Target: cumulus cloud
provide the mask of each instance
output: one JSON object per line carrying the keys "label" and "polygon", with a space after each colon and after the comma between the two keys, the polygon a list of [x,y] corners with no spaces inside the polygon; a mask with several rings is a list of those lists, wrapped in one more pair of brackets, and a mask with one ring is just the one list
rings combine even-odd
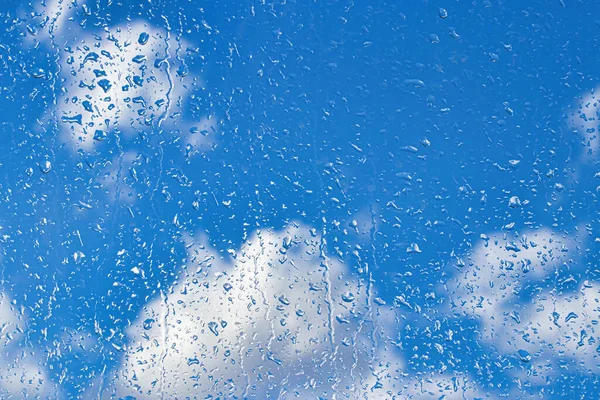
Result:
{"label": "cumulus cloud", "polygon": [[521,324],[513,326],[514,348],[519,348],[521,357],[525,357],[527,362],[531,356],[531,363],[542,363],[550,356],[563,357],[575,360],[581,367],[598,372],[600,365],[598,358],[598,351],[600,347],[598,335],[600,331],[597,326],[600,316],[600,285],[584,282],[575,293],[559,295],[554,291],[546,291],[537,296],[534,302],[528,309]]}
{"label": "cumulus cloud", "polygon": [[198,395],[231,398],[278,396],[282,398],[306,397],[343,398],[389,398],[406,390],[402,383],[403,363],[395,352],[393,338],[398,327],[394,311],[377,298],[371,285],[355,275],[340,261],[330,260],[322,255],[322,237],[303,227],[292,225],[282,232],[258,231],[237,251],[232,251],[228,261],[207,245],[200,236],[188,241],[188,259],[182,279],[161,297],[148,304],[127,332],[131,341],[121,368],[115,376],[113,389],[105,391],[105,395],[181,398]]}
{"label": "cumulus cloud", "polygon": [[77,22],[79,14],[89,13],[87,6],[65,1],[56,0],[38,8],[41,17],[27,37],[40,43],[58,48],[60,73],[55,89],[58,93],[57,110],[48,110],[49,119],[59,119],[61,138],[74,149],[90,150],[115,134],[122,142],[141,131],[163,130],[180,134],[184,143],[196,150],[202,149],[211,142],[211,136],[215,129],[215,119],[209,115],[197,116],[185,116],[184,111],[186,103],[195,90],[201,89],[204,85],[202,79],[189,68],[190,59],[198,54],[198,49],[184,39],[171,34],[169,29],[162,29],[140,21],[108,27],[95,32],[82,29]]}
{"label": "cumulus cloud", "polygon": [[[460,272],[456,281],[447,284],[454,312],[477,318],[481,324],[481,336],[501,352],[515,354],[523,364],[538,369],[541,374],[551,373],[552,369],[540,370],[540,366],[554,359],[571,358],[585,368],[597,369],[597,323],[599,315],[599,287],[585,281],[575,293],[561,292],[556,286],[556,279],[569,268],[577,252],[576,241],[572,238],[557,234],[547,229],[540,229],[518,237],[513,234],[493,234],[480,241],[466,261],[459,260],[457,267]],[[560,279],[564,283],[575,279],[567,277]],[[531,293],[523,293],[532,289],[531,284],[538,287]],[[539,283],[552,282],[545,286]]]}
{"label": "cumulus cloud", "polygon": [[0,354],[0,397],[5,398],[56,398],[60,396],[47,376],[45,369],[41,366],[39,358],[29,349],[24,345],[25,333],[24,334],[25,325],[23,315],[9,299],[6,295],[0,293],[0,343],[2,347]]}

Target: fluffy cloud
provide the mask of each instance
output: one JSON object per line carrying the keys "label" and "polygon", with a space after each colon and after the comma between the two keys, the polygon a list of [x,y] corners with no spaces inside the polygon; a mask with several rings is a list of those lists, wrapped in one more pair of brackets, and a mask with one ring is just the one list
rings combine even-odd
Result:
{"label": "fluffy cloud", "polygon": [[22,343],[25,338],[24,331],[24,323],[22,315],[4,294],[0,294],[0,343],[2,350],[0,354],[0,398],[45,398],[58,397],[58,393],[49,380],[44,369],[40,365],[39,359]]}
{"label": "fluffy cloud", "polygon": [[[532,285],[544,288],[539,282],[558,279],[569,267],[578,250],[574,239],[556,234],[549,230],[541,229],[518,237],[511,234],[494,234],[478,243],[467,261],[458,261],[457,266],[460,272],[457,282],[448,284],[454,311],[480,320],[482,337],[502,352],[515,354],[523,364],[535,369],[541,374],[551,373],[552,368],[546,370],[541,366],[550,360],[565,357],[577,361],[581,366],[598,371],[597,352],[597,325],[600,315],[598,304],[600,300],[599,286],[584,282],[575,293],[564,293],[557,289],[556,282],[546,285],[548,289],[537,289],[532,291]],[[565,276],[561,281],[574,280]]]}
{"label": "fluffy cloud", "polygon": [[58,0],[47,3],[45,7],[39,7],[40,20],[29,31],[28,38],[43,44],[58,47],[60,71],[56,89],[58,93],[57,110],[48,110],[50,120],[59,119],[62,140],[75,149],[89,150],[99,143],[115,134],[123,141],[141,131],[165,130],[178,132],[183,138],[183,142],[197,151],[210,143],[210,138],[215,128],[215,119],[208,115],[193,117],[183,115],[185,105],[193,91],[203,87],[202,79],[188,69],[191,56],[199,57],[198,50],[182,38],[172,36],[170,32],[140,21],[105,28],[101,31],[91,32],[81,28],[77,22],[79,15],[91,12],[86,6]]}
{"label": "fluffy cloud", "polygon": [[127,333],[131,341],[121,369],[116,375],[113,388],[105,395],[183,398],[198,395],[231,398],[278,396],[285,398],[299,397],[350,398],[389,398],[406,390],[401,381],[403,364],[395,354],[392,339],[398,326],[392,309],[376,298],[371,284],[355,276],[339,261],[329,260],[321,254],[323,244],[319,235],[293,224],[283,232],[259,231],[226,261],[199,237],[188,242],[188,261],[182,279],[169,292],[147,305]]}

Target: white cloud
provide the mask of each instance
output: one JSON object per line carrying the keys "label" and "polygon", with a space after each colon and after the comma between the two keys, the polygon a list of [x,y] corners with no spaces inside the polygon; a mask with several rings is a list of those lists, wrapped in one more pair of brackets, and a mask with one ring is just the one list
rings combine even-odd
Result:
{"label": "white cloud", "polygon": [[401,382],[403,363],[395,354],[391,337],[396,336],[398,324],[391,308],[374,301],[374,290],[368,283],[352,274],[344,263],[320,257],[321,238],[302,227],[292,226],[281,232],[258,231],[237,251],[231,251],[231,261],[226,261],[199,237],[188,243],[188,261],[182,279],[161,299],[157,299],[146,306],[128,332],[131,341],[121,369],[117,374],[114,387],[104,394],[142,396],[146,398],[195,396],[199,393],[223,398],[272,395],[284,398],[321,396],[327,398],[386,398],[403,390]]}
{"label": "white cloud", "polygon": [[24,318],[21,311],[16,310],[16,306],[12,304],[6,295],[0,293],[0,344],[2,348],[0,355],[0,398],[26,398],[30,397],[43,398],[55,398],[60,397],[58,392],[47,376],[38,357],[23,344],[25,337],[24,331],[25,327]]}
{"label": "white cloud", "polygon": [[[541,367],[554,359],[570,358],[585,368],[598,369],[598,355],[597,322],[600,315],[598,304],[600,300],[598,285],[583,283],[576,293],[561,293],[556,280],[571,268],[572,260],[577,254],[576,239],[544,229],[528,233],[520,238],[510,234],[494,234],[477,244],[467,262],[461,261],[457,263],[460,273],[456,282],[447,285],[451,298],[453,311],[477,318],[481,324],[481,336],[501,352],[517,356],[526,368],[540,379],[554,370]],[[523,292],[530,285],[539,286],[539,282],[555,280],[547,290],[535,290],[523,298]],[[560,282],[571,278],[563,277]]]}
{"label": "white cloud", "polygon": [[510,337],[514,341],[513,348],[526,351],[532,358],[531,362],[544,364],[546,359],[550,356],[569,358],[577,361],[580,366],[598,372],[600,368],[598,348],[600,348],[600,330],[597,326],[600,319],[600,285],[584,283],[577,292],[571,294],[557,295],[556,291],[546,291],[537,296],[533,304],[527,308],[527,313],[523,316],[521,324],[511,324]]}
{"label": "white cloud", "polygon": [[36,8],[40,16],[34,29],[27,32],[30,44],[43,44],[51,53],[58,52],[60,72],[56,87],[58,94],[56,109],[47,110],[47,120],[52,121],[58,120],[62,140],[75,149],[89,150],[101,145],[102,141],[116,135],[124,142],[141,131],[150,132],[162,129],[168,132],[175,132],[182,137],[184,143],[199,151],[211,143],[216,124],[214,116],[207,115],[196,117],[183,115],[187,99],[196,90],[203,88],[204,82],[199,76],[189,70],[191,57],[200,57],[199,50],[186,40],[142,21],[133,22],[105,28],[95,32],[81,28],[79,24],[81,15],[91,11],[84,4],[55,0]]}
{"label": "white cloud", "polygon": [[[78,148],[91,149],[94,143],[110,135],[117,129],[124,134],[161,128],[169,130],[180,129],[182,134],[188,136],[196,130],[210,132],[212,125],[198,128],[193,122],[184,123],[181,115],[183,103],[192,90],[202,87],[202,80],[187,72],[185,63],[191,49],[187,42],[177,40],[159,29],[139,22],[113,28],[98,35],[86,34],[81,40],[71,45],[62,61],[62,67],[64,79],[63,93],[59,99],[59,113],[63,127],[63,132]],[[206,118],[198,122],[207,126]],[[199,137],[207,137],[198,132]]]}

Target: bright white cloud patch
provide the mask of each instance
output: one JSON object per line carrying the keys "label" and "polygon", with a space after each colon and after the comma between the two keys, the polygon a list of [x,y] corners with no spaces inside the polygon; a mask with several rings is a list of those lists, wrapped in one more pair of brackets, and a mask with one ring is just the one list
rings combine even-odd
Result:
{"label": "bright white cloud patch", "polygon": [[0,398],[56,398],[58,393],[49,380],[37,357],[27,348],[21,345],[25,337],[24,330],[24,323],[22,315],[4,294],[0,294],[0,343],[2,350],[0,354]]}
{"label": "bright white cloud patch", "polygon": [[[600,316],[600,288],[587,282],[580,285],[575,293],[563,292],[557,289],[559,271],[561,277],[571,267],[577,251],[575,240],[543,229],[519,237],[509,234],[495,234],[477,244],[468,260],[458,262],[459,278],[455,284],[447,284],[451,294],[453,311],[478,318],[481,323],[481,336],[502,352],[515,354],[524,365],[533,365],[542,374],[552,373],[553,368],[541,371],[541,366],[554,358],[566,358],[574,360],[587,369],[598,370],[598,323]],[[530,291],[544,281],[555,282],[546,289]],[[568,276],[560,279],[560,283],[568,285]]]}
{"label": "bright white cloud patch", "polygon": [[215,127],[215,119],[207,115],[197,116],[183,115],[186,103],[193,91],[203,87],[203,80],[189,69],[191,57],[200,57],[199,50],[184,39],[170,33],[168,29],[161,29],[140,21],[105,28],[96,32],[81,28],[77,22],[91,10],[86,5],[57,0],[38,7],[40,18],[37,25],[32,25],[27,37],[52,48],[52,53],[57,52],[60,69],[59,80],[56,84],[58,110],[47,110],[59,121],[62,140],[71,144],[74,149],[90,150],[104,140],[115,135],[124,140],[142,131],[148,132],[160,130],[177,133],[183,137],[183,142],[196,151],[208,144]]}
{"label": "bright white cloud patch", "polygon": [[[140,23],[136,23],[129,26],[120,26],[97,35],[86,35],[81,41],[65,48],[65,55],[62,66],[65,77],[64,92],[59,101],[59,111],[66,133],[79,148],[90,149],[95,141],[102,141],[116,129],[124,133],[163,128],[175,129],[180,119],[181,105],[190,91],[202,84],[201,80],[189,73],[185,60],[191,50],[186,43],[177,41],[165,32]],[[188,124],[182,124],[185,134],[201,136],[211,132],[204,125],[201,129]]]}
{"label": "bright white cloud patch", "polygon": [[575,293],[569,293],[559,294],[554,291],[547,291],[540,294],[530,309],[521,327],[515,329],[517,346],[529,352],[535,362],[537,359],[544,360],[548,352],[553,352],[558,356],[574,359],[583,367],[598,372],[600,368],[599,352],[600,348],[600,330],[598,326],[600,319],[600,286],[584,282]]}
{"label": "bright white cloud patch", "polygon": [[374,298],[373,288],[350,272],[345,264],[320,257],[321,239],[306,228],[292,227],[280,232],[259,231],[226,261],[197,238],[188,245],[188,262],[182,279],[164,296],[148,304],[128,332],[131,343],[112,390],[105,391],[106,396],[113,394],[139,396],[150,399],[164,396],[170,398],[201,395],[223,398],[270,395],[285,398],[386,398],[406,390],[401,383],[403,365],[395,355],[391,338],[396,335],[398,326],[391,308]]}

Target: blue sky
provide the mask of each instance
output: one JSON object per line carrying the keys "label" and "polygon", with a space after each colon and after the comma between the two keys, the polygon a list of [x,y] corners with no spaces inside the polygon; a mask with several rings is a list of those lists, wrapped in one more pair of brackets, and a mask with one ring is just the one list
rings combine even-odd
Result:
{"label": "blue sky", "polygon": [[351,2],[227,2],[51,1],[26,3],[4,2],[1,11],[4,36],[0,48],[2,93],[0,210],[2,360],[0,392],[4,396],[42,398],[279,398],[593,398],[598,388],[598,223],[597,218],[598,158],[596,78],[597,6],[587,2],[430,2],[355,4]]}

